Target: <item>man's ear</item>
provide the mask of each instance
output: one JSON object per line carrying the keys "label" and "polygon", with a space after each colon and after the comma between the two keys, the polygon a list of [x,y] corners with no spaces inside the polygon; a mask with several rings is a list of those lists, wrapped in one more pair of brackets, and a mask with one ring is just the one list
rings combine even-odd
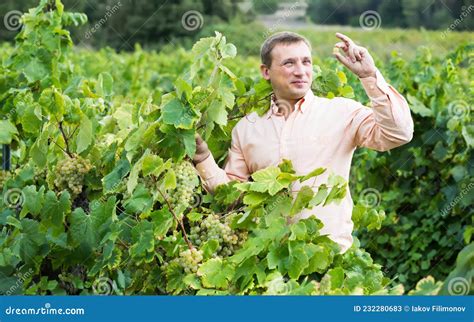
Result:
{"label": "man's ear", "polygon": [[264,64],[261,64],[260,67],[261,73],[264,79],[266,80],[270,80],[269,68]]}

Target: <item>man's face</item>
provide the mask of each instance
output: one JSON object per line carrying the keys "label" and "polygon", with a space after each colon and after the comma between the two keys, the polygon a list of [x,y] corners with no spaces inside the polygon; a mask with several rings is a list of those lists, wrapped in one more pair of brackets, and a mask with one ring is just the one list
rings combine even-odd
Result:
{"label": "man's face", "polygon": [[264,78],[270,81],[277,99],[292,100],[297,100],[304,96],[311,87],[312,79],[312,62],[310,48],[303,42],[289,44],[277,44],[271,52],[272,60],[271,68],[261,64],[261,71]]}

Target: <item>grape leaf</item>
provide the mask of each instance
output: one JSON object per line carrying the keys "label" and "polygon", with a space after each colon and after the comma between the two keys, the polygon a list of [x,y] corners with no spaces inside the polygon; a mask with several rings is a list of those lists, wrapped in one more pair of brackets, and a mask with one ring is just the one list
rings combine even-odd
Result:
{"label": "grape leaf", "polygon": [[143,160],[142,167],[142,172],[143,176],[148,176],[146,175],[152,174],[157,177],[159,176],[164,169],[163,165],[164,165],[163,159],[160,157],[156,155],[146,155]]}
{"label": "grape leaf", "polygon": [[418,114],[421,116],[426,117],[433,116],[433,111],[425,106],[423,103],[414,96],[410,94],[406,95],[408,101],[410,104],[410,108],[413,113]]}
{"label": "grape leaf", "polygon": [[45,129],[45,131],[42,131],[40,135],[33,144],[30,151],[31,156],[34,162],[41,168],[45,167],[47,160],[46,155],[47,157],[48,145],[48,133]]}
{"label": "grape leaf", "polygon": [[112,76],[108,73],[107,72],[103,72],[99,74],[96,89],[98,95],[104,97],[111,96],[113,93],[113,80]]}
{"label": "grape leaf", "polygon": [[151,210],[153,203],[153,199],[149,191],[143,184],[139,184],[135,190],[134,190],[133,194],[129,199],[125,200],[124,204],[126,212],[131,213],[138,213],[138,212],[142,213]]}
{"label": "grape leaf", "polygon": [[169,229],[173,227],[174,219],[172,213],[167,209],[166,208],[162,208],[161,210],[155,211],[150,214],[154,228],[154,235],[158,237],[162,237],[165,236]]}
{"label": "grape leaf", "polygon": [[28,212],[34,215],[38,215],[43,207],[44,199],[44,195],[45,187],[41,186],[38,192],[36,186],[31,185],[24,188],[22,192],[24,196],[24,201],[23,206],[22,213],[26,213]]}
{"label": "grape leaf", "polygon": [[318,176],[322,174],[326,171],[326,168],[318,168],[316,169],[315,169],[306,175],[301,178],[301,182],[303,182],[311,178]]}
{"label": "grape leaf", "polygon": [[298,193],[289,214],[291,216],[293,216],[298,213],[303,209],[307,207],[309,202],[312,200],[314,194],[313,190],[309,187],[307,186],[303,186],[298,192]]}
{"label": "grape leaf", "polygon": [[294,174],[295,172],[294,168],[293,167],[292,161],[287,159],[283,159],[283,161],[278,166],[283,173],[287,173]]}
{"label": "grape leaf", "polygon": [[289,240],[304,240],[306,236],[307,232],[306,225],[304,222],[300,221],[296,223],[291,225],[290,228],[291,234],[289,238]]}
{"label": "grape leaf", "polygon": [[309,264],[309,260],[304,250],[304,244],[300,242],[290,241],[288,245],[289,256],[288,261],[288,275],[291,277],[289,278],[298,279],[303,272],[303,271]]}
{"label": "grape leaf", "polygon": [[308,205],[310,208],[321,204],[326,198],[328,194],[328,189],[326,184],[321,184],[319,187],[317,192],[309,203]]}
{"label": "grape leaf", "polygon": [[35,220],[24,218],[21,222],[22,229],[19,238],[19,252],[22,260],[29,264],[34,263],[34,258],[39,252],[41,247],[46,241],[43,233],[39,229],[39,223]]}
{"label": "grape leaf", "polygon": [[192,52],[195,56],[196,60],[201,58],[207,53],[208,53],[210,47],[214,40],[214,37],[208,37],[206,38],[202,38],[194,44],[192,48]]}
{"label": "grape leaf", "polygon": [[49,222],[54,226],[63,230],[63,226],[65,215],[70,211],[71,205],[70,196],[67,191],[62,192],[58,200],[55,193],[52,191],[48,191],[45,195],[45,199],[43,207],[41,210],[42,221]]}
{"label": "grape leaf", "polygon": [[224,289],[228,287],[228,282],[233,278],[234,269],[230,264],[225,263],[219,258],[215,258],[207,261],[200,266],[197,273],[201,278],[204,286],[208,288],[217,288]]}
{"label": "grape leaf", "polygon": [[147,221],[142,221],[136,225],[132,230],[132,235],[133,245],[130,247],[129,251],[132,258],[137,259],[143,258],[148,252],[153,252],[154,248],[154,241],[153,226],[151,222]]}
{"label": "grape leaf", "polygon": [[215,253],[219,246],[219,242],[217,240],[213,239],[209,240],[207,240],[200,248],[203,252],[203,257],[206,259],[211,258],[211,256]]}
{"label": "grape leaf", "polygon": [[92,224],[92,218],[87,214],[86,214],[82,208],[77,208],[70,214],[70,222],[69,233],[71,238],[74,243],[84,246],[89,251],[96,246],[97,237]]}
{"label": "grape leaf", "polygon": [[163,106],[163,122],[167,124],[173,125],[177,128],[184,129],[191,129],[196,121],[198,120],[198,115],[194,109],[188,105],[183,105],[178,98],[173,99]]}
{"label": "grape leaf", "polygon": [[0,144],[10,144],[15,135],[18,135],[18,131],[14,125],[8,120],[0,120]]}
{"label": "grape leaf", "polygon": [[435,280],[432,276],[428,276],[418,281],[415,288],[408,293],[410,295],[418,295],[416,296],[425,295],[437,295],[443,284],[443,283],[439,281],[437,283]]}
{"label": "grape leaf", "polygon": [[326,274],[326,275],[329,279],[331,287],[331,289],[335,289],[340,288],[343,286],[344,278],[344,269],[341,267],[337,267],[330,269]]}
{"label": "grape leaf", "polygon": [[309,259],[308,267],[304,270],[303,274],[308,275],[314,272],[324,273],[328,267],[331,263],[332,258],[330,255],[330,251],[328,248],[321,245],[310,244],[306,244],[304,247],[305,252]]}
{"label": "grape leaf", "polygon": [[76,140],[76,146],[77,144],[76,152],[79,154],[86,150],[90,145],[92,143],[93,135],[92,123],[87,116],[83,115],[81,119],[81,124],[80,122],[78,134]]}
{"label": "grape leaf", "polygon": [[250,188],[252,191],[263,192],[267,192],[273,196],[279,191],[286,187],[286,186],[276,179],[282,171],[279,168],[274,166],[271,166],[264,169],[256,171],[252,175],[254,182],[250,183]]}
{"label": "grape leaf", "polygon": [[214,122],[220,125],[226,125],[227,123],[227,116],[228,114],[226,110],[223,102],[219,100],[214,100],[210,105],[207,111],[207,115],[210,121]]}
{"label": "grape leaf", "polygon": [[116,189],[122,181],[123,178],[129,173],[130,169],[130,165],[129,161],[125,158],[121,158],[123,159],[119,160],[114,169],[102,179],[105,192],[112,191]]}
{"label": "grape leaf", "polygon": [[31,57],[27,62],[23,68],[23,72],[28,81],[28,82],[32,83],[36,81],[39,81],[49,76],[49,68],[37,57]]}
{"label": "grape leaf", "polygon": [[277,268],[280,272],[285,272],[287,267],[288,267],[288,255],[289,255],[287,246],[285,245],[274,245],[270,247],[269,248],[266,258],[267,262],[267,264],[269,269],[273,269]]}

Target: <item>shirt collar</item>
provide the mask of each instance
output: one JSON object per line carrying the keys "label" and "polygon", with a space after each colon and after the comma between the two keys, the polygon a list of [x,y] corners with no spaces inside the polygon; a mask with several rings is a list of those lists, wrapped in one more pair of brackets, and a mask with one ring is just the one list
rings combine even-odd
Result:
{"label": "shirt collar", "polygon": [[[297,110],[301,113],[303,114],[306,109],[308,105],[310,105],[313,100],[314,96],[312,90],[308,90],[304,97],[297,101],[296,106]],[[274,115],[278,116],[282,116],[283,114],[279,112],[279,108],[276,103],[276,98],[274,94],[272,92],[271,98],[270,107],[266,115],[267,119]]]}

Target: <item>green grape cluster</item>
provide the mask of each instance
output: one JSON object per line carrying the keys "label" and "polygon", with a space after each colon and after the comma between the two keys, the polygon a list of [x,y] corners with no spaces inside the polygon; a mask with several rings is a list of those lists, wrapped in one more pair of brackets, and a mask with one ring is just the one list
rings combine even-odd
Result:
{"label": "green grape cluster", "polygon": [[195,170],[191,162],[183,161],[174,166],[174,170],[177,179],[176,184],[176,189],[169,195],[169,200],[173,209],[179,209],[183,210],[186,209],[193,204],[194,194],[194,188],[199,184],[199,180]]}
{"label": "green grape cluster", "polygon": [[154,186],[155,188],[156,182],[151,176],[146,176],[140,179],[140,181],[144,184],[146,188],[152,190]]}
{"label": "green grape cluster", "polygon": [[187,249],[179,253],[179,257],[173,259],[169,262],[165,262],[162,267],[166,269],[172,262],[176,263],[183,268],[186,274],[196,273],[199,267],[199,266],[203,259],[203,252],[195,248],[191,249],[193,250]]}
{"label": "green grape cluster", "polygon": [[213,256],[231,256],[243,243],[247,238],[247,231],[234,230],[229,226],[233,217],[232,215],[226,216],[224,222],[220,221],[219,215],[214,214],[210,214],[199,224],[201,225],[192,227],[190,231],[189,237],[192,243],[198,247],[207,241],[212,239],[218,241],[219,246]]}
{"label": "green grape cluster", "polygon": [[90,171],[92,167],[89,161],[79,156],[75,156],[72,158],[68,157],[64,159],[59,161],[56,166],[56,178],[54,181],[55,186],[60,190],[64,190],[67,189],[74,196],[79,195],[82,191],[84,180],[84,176]]}
{"label": "green grape cluster", "polygon": [[0,187],[3,188],[4,183],[9,179],[11,175],[10,172],[2,170],[0,170]]}
{"label": "green grape cluster", "polygon": [[46,181],[47,173],[47,168],[42,168],[44,169],[35,169],[34,180],[35,183],[39,185],[44,183]]}

